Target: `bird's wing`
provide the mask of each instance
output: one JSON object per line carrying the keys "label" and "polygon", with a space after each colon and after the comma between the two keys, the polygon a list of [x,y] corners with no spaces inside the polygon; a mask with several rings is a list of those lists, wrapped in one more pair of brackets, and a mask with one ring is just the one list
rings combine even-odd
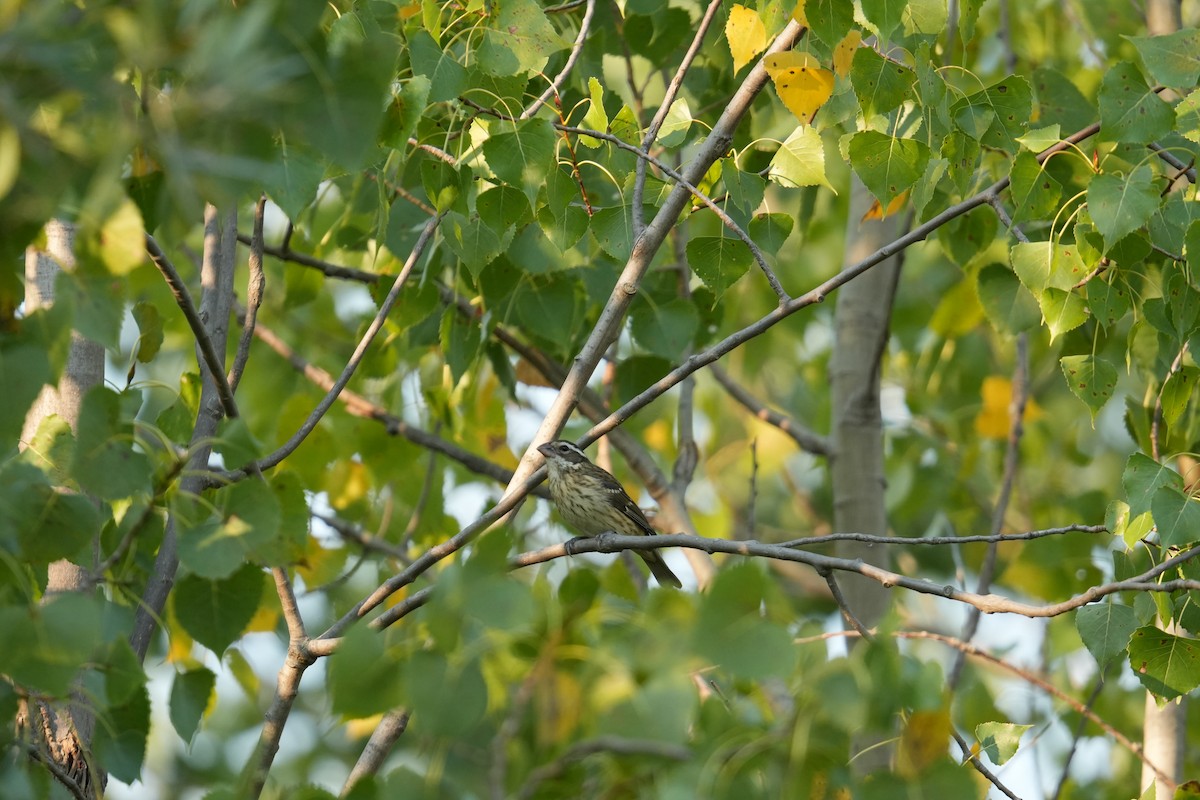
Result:
{"label": "bird's wing", "polygon": [[613,477],[606,475],[602,481],[602,487],[606,494],[611,505],[641,528],[648,535],[655,535],[656,533],[642,511],[629,497],[620,483]]}

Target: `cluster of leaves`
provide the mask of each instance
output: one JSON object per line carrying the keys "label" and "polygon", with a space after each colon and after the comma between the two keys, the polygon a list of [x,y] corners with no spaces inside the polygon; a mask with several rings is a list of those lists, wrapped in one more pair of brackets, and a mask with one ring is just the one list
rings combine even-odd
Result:
{"label": "cluster of leaves", "polygon": [[[862,0],[859,20],[846,2],[737,4],[709,34],[663,118],[640,192],[638,149],[702,15],[700,5],[637,0],[598,10],[571,72],[542,108],[532,103],[566,61],[583,7],[543,8],[531,0],[494,3],[189,4],[144,0],[133,4],[46,3],[0,14],[0,255],[10,262],[50,216],[68,209],[76,220],[78,269],[61,277],[54,307],[14,318],[22,286],[15,270],[0,275],[0,436],[0,553],[0,705],[15,718],[20,693],[64,698],[85,664],[87,694],[99,717],[96,758],[117,780],[139,780],[151,718],[145,673],[125,639],[168,521],[178,537],[181,572],[165,622],[174,674],[169,716],[181,739],[225,738],[259,725],[247,633],[278,630],[280,609],[264,567],[286,567],[326,599],[306,620],[314,630],[354,605],[398,564],[451,536],[478,502],[452,490],[478,478],[359,417],[333,412],[281,467],[255,479],[187,494],[177,486],[200,400],[189,334],[143,253],[143,233],[194,243],[201,201],[243,206],[263,191],[289,220],[285,249],[354,268],[371,293],[325,283],[316,269],[273,270],[260,318],[317,364],[340,369],[428,219],[441,212],[438,245],[425,255],[355,386],[399,425],[435,426],[455,445],[511,468],[509,419],[550,376],[498,343],[504,330],[561,364],[575,357],[638,241],[676,185],[666,170],[690,162],[758,57],[787,25],[805,26],[796,48],[764,59],[775,93],[758,96],[696,188],[722,212],[695,196],[641,283],[613,359],[612,404],[632,398],[694,352],[779,306],[756,261],[777,270],[787,291],[807,290],[836,271],[850,172],[875,195],[880,213],[943,221],[934,244],[911,253],[894,318],[896,353],[889,371],[921,421],[891,439],[889,510],[902,530],[979,529],[999,470],[987,439],[1007,436],[1008,384],[995,381],[1016,334],[1031,336],[1039,395],[1048,424],[1027,434],[1029,517],[1048,523],[1089,521],[1111,500],[1115,455],[1083,456],[1076,395],[1096,418],[1120,388],[1136,448],[1107,521],[1128,548],[1114,556],[1117,579],[1144,574],[1163,548],[1189,548],[1200,529],[1196,502],[1165,459],[1197,448],[1195,339],[1200,328],[1200,207],[1193,187],[1173,192],[1200,141],[1198,32],[1147,38],[1110,3],[1087,4],[1113,61],[1086,71],[1067,58],[1068,22],[1042,10],[1013,14],[1014,37],[1041,67],[1004,74],[980,32],[999,23],[979,2],[964,2],[951,32],[943,2]],[[652,779],[662,793],[825,797],[855,782],[848,766],[855,736],[906,722],[896,773],[869,778],[860,796],[977,796],[980,784],[945,755],[950,729],[1008,719],[973,672],[949,702],[940,666],[882,637],[844,659],[827,660],[823,644],[792,641],[821,627],[829,601],[785,595],[760,566],[731,560],[704,596],[636,591],[621,563],[599,573],[574,563],[566,580],[507,573],[506,560],[522,541],[494,533],[427,582],[438,590],[429,604],[384,634],[355,625],[330,659],[326,685],[305,686],[312,712],[358,721],[403,705],[415,714],[401,747],[409,764],[359,785],[354,796],[576,795],[597,784],[632,793]],[[821,507],[831,499],[821,467],[803,471],[781,440],[739,418],[722,394],[702,392],[697,407],[713,426],[703,480],[721,502],[695,517],[712,534],[733,530],[749,505],[771,533],[821,526],[823,514],[795,507],[798,481]],[[1145,687],[1165,698],[1200,686],[1192,640],[1152,628],[1156,619],[1195,629],[1190,593],[1090,606],[1051,633],[1056,656],[1085,644],[1103,665],[1125,654]],[[322,394],[280,358],[258,348],[238,395],[243,417],[224,424],[215,446],[225,466],[242,466],[298,429]],[[817,312],[740,349],[739,374],[803,418],[824,418],[827,318]],[[22,418],[40,389],[61,375],[73,327],[125,361],[130,383],[88,392],[77,432],[49,418],[17,454]],[[1088,549],[1061,537],[1004,556],[1006,588],[1059,599],[1100,578]],[[313,505],[390,543],[389,556],[351,568],[348,553],[309,530]],[[62,558],[93,566],[96,540],[108,593],[43,600],[49,563]],[[672,456],[673,411],[662,403],[627,424],[658,453]],[[1020,727],[988,728],[976,735],[996,764],[1011,756]],[[238,677],[249,698],[214,702],[218,660]],[[241,764],[191,764],[187,780],[212,788]],[[4,796],[44,795],[37,770],[5,778]],[[759,435],[763,493],[748,492],[747,442]],[[281,786],[309,780],[307,760],[276,767]],[[945,552],[915,557],[922,572],[950,572]],[[698,693],[688,677],[700,669],[718,694]],[[976,70],[938,66],[960,50]],[[351,742],[320,742],[352,759]],[[128,306],[138,335],[121,336]],[[1123,723],[1139,702],[1109,711]]]}

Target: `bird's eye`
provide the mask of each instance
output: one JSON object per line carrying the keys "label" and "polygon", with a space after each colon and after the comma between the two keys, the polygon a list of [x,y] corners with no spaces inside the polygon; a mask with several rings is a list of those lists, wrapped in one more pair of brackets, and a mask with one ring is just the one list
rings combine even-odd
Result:
{"label": "bird's eye", "polygon": [[570,452],[570,449],[568,445],[564,443],[565,444],[560,444],[558,448],[559,452],[565,454]]}

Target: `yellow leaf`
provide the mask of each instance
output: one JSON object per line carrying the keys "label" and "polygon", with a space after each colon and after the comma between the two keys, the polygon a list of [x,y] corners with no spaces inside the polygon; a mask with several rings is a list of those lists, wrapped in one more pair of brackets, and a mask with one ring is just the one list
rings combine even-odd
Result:
{"label": "yellow leaf", "polygon": [[776,90],[782,101],[803,124],[810,124],[816,112],[832,95],[834,84],[834,73],[819,66],[819,62],[808,53],[788,51],[767,56],[765,66],[775,85]]}
{"label": "yellow leaf", "polygon": [[874,199],[869,209],[863,216],[862,220],[866,221],[874,219],[882,219],[896,212],[905,206],[909,198],[910,190],[905,190],[890,201],[886,209],[879,203],[878,199]]}
{"label": "yellow leaf", "polygon": [[861,32],[856,29],[852,29],[835,48],[832,59],[834,71],[839,77],[846,77],[849,72],[855,54],[862,40]]}
{"label": "yellow leaf", "polygon": [[734,61],[735,72],[741,69],[766,47],[767,41],[765,25],[756,11],[736,3],[731,9],[726,26],[726,35]]}
{"label": "yellow leaf", "polygon": [[938,335],[948,339],[960,337],[975,329],[983,319],[983,311],[973,279],[967,278],[959,282],[944,293],[929,322],[929,327]]}
{"label": "yellow leaf", "polygon": [[914,711],[909,718],[901,737],[900,747],[897,756],[897,771],[902,775],[909,777],[917,776],[938,760],[946,757],[951,729],[951,723],[948,709],[944,707],[936,710]]}
{"label": "yellow leaf", "polygon": [[808,24],[805,12],[805,0],[799,0],[792,14],[792,19],[807,29]]}
{"label": "yellow leaf", "polygon": [[[995,439],[1004,439],[1008,436],[1011,424],[1010,409],[1012,398],[1012,385],[1010,379],[1000,376],[989,376],[984,379],[981,389],[982,407],[975,420],[975,429],[981,437]],[[1029,397],[1023,417],[1024,422],[1034,421],[1042,416],[1044,411]]]}

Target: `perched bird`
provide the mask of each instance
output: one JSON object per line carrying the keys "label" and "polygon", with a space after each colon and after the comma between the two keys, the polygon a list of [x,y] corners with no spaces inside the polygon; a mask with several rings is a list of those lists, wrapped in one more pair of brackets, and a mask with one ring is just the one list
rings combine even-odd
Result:
{"label": "perched bird", "polygon": [[[592,463],[578,446],[566,440],[557,440],[540,445],[537,450],[545,457],[549,473],[548,480],[550,494],[562,518],[586,538],[608,531],[624,535],[656,535],[643,513],[612,474]],[[681,582],[667,566],[657,550],[637,551],[660,584],[681,587]]]}

